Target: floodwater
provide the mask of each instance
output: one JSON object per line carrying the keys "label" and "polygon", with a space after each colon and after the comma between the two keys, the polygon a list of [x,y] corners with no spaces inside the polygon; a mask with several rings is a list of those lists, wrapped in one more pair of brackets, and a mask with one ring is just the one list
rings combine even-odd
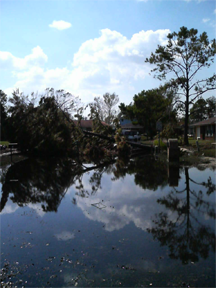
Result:
{"label": "floodwater", "polygon": [[47,161],[27,159],[12,165],[5,166],[1,170],[1,281],[2,288],[7,283],[13,287],[121,287],[215,287],[215,173],[212,169],[199,170],[195,168],[171,166],[148,155],[128,161],[118,161],[107,165],[78,163],[69,159]]}

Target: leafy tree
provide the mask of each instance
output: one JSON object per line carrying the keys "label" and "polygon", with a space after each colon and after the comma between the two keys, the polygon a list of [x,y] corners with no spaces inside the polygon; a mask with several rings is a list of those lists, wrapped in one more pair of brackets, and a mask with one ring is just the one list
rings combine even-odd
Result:
{"label": "leafy tree", "polygon": [[134,117],[133,107],[133,103],[128,104],[130,105],[125,105],[125,103],[120,103],[119,107],[120,111],[120,116],[126,119],[131,119],[133,120],[135,116]]}
{"label": "leafy tree", "polygon": [[216,114],[216,97],[214,96],[210,97],[206,99],[207,106],[207,110],[206,112],[208,116],[208,118],[214,117]]}
{"label": "leafy tree", "polygon": [[103,99],[100,97],[96,97],[95,96],[94,101],[95,102],[91,103],[91,107],[98,113],[98,116],[101,121],[105,121],[105,107]]}
{"label": "leafy tree", "polygon": [[196,99],[207,91],[216,89],[216,74],[213,74],[211,77],[201,80],[197,77],[200,71],[204,68],[209,68],[214,61],[214,57],[216,53],[216,44],[215,39],[209,41],[206,31],[199,36],[197,36],[199,30],[193,29],[188,30],[184,25],[178,33],[174,32],[167,35],[168,41],[167,45],[163,46],[159,45],[155,52],[148,58],[144,61],[157,66],[151,71],[155,73],[155,77],[161,80],[165,79],[168,74],[171,73],[173,82],[179,87],[178,95],[185,97],[185,101],[178,100],[183,104],[185,113],[184,134],[184,141],[187,146],[188,144],[188,137],[189,107]]}
{"label": "leafy tree", "polygon": [[143,126],[147,133],[152,139],[155,134],[156,134],[156,123],[162,116],[165,109],[166,109],[167,103],[164,98],[161,94],[155,93],[158,92],[154,89],[146,91],[144,89],[142,92],[137,95],[134,96],[134,109],[133,109],[135,117],[139,123]]}
{"label": "leafy tree", "polygon": [[39,151],[45,153],[51,153],[53,154],[65,151],[73,144],[72,135],[73,127],[72,122],[68,121],[63,112],[58,106],[54,98],[55,97],[42,97],[36,110],[34,114],[34,118],[29,126],[31,137],[28,142],[31,149]]}
{"label": "leafy tree", "polygon": [[9,133],[9,137],[10,141],[19,143],[21,145],[20,147],[23,151],[28,149],[28,144],[30,137],[31,139],[31,134],[28,128],[30,123],[34,116],[34,98],[33,96],[30,100],[29,97],[25,95],[17,89],[13,91],[12,96],[9,100],[10,106],[8,110],[9,118],[8,117]]}
{"label": "leafy tree", "polygon": [[117,116],[117,111],[115,108],[119,101],[119,99],[118,95],[114,93],[110,94],[111,93],[105,93],[103,96],[103,98],[99,97],[95,97],[94,100],[94,102],[90,104],[92,108],[93,107],[96,110],[101,121],[105,121],[108,124],[113,124],[114,120]]}
{"label": "leafy tree", "polygon": [[105,93],[103,96],[103,98],[105,106],[106,115],[105,122],[108,124],[112,124],[114,119],[117,115],[117,111],[115,110],[115,106],[117,105],[119,101],[119,97],[115,93],[109,94],[111,93]]}
{"label": "leafy tree", "polygon": [[176,113],[173,108],[173,101],[175,97],[174,90],[172,86],[167,83],[167,84],[158,88],[146,91],[144,90],[133,97],[134,102],[127,106],[125,104],[121,103],[119,107],[121,109],[122,115],[128,117],[132,120],[136,119],[139,124],[143,126],[148,136],[152,138],[156,133],[156,122],[160,119],[164,123],[172,121],[175,117]]}
{"label": "leafy tree", "polygon": [[7,107],[6,108],[7,100],[7,96],[1,89],[0,91],[0,122],[0,139],[3,140],[8,140],[6,139],[7,137]]}
{"label": "leafy tree", "polygon": [[62,89],[56,90],[53,88],[46,88],[45,93],[43,96],[48,97],[54,97],[56,103],[61,110],[70,115],[71,119],[72,118],[76,117],[78,112],[82,111],[83,106],[79,97],[77,96],[75,96],[68,92]]}
{"label": "leafy tree", "polygon": [[202,98],[198,99],[194,104],[190,110],[190,119],[194,122],[198,122],[209,118],[214,117],[214,116],[216,112],[216,98],[213,96],[206,99],[206,100]]}
{"label": "leafy tree", "polygon": [[206,110],[206,100],[202,99],[204,98],[199,98],[201,99],[198,99],[190,110],[190,118],[193,122],[197,122],[207,119]]}
{"label": "leafy tree", "polygon": [[81,133],[72,120],[70,113],[71,109],[76,109],[72,98],[66,99],[67,96],[71,97],[71,94],[64,93],[64,90],[58,90],[56,95],[54,89],[48,89],[46,94],[41,96],[38,106],[34,105],[35,100],[34,93],[31,94],[31,99],[30,99],[18,90],[14,91],[12,98],[9,99],[10,103],[12,104],[9,109],[10,117],[9,119],[11,135],[11,139],[19,144],[21,151],[26,151],[27,149],[30,153],[37,152],[49,154],[64,153],[72,149],[73,142],[78,139]]}

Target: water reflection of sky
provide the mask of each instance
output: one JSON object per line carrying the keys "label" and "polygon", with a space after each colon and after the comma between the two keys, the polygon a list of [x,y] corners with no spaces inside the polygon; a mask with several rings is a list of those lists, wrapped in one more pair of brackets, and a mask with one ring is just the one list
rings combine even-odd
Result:
{"label": "water reflection of sky", "polygon": [[[161,188],[160,184],[156,190],[144,189],[134,183],[134,173],[128,174],[113,181],[113,173],[103,173],[100,186],[92,196],[92,184],[90,180],[95,171],[90,171],[82,176],[82,184],[86,193],[82,193],[82,198],[78,187],[78,181],[69,187],[56,212],[43,212],[42,203],[26,203],[21,207],[10,199],[11,193],[1,214],[1,266],[8,262],[14,270],[18,269],[23,273],[13,277],[14,282],[22,279],[21,286],[27,282],[29,287],[47,285],[58,287],[63,286],[102,286],[106,287],[115,286],[170,286],[191,283],[195,286],[203,286],[208,287],[214,283],[215,275],[215,265],[214,254],[210,248],[207,258],[203,257],[198,253],[199,258],[197,262],[190,261],[187,265],[183,265],[181,260],[169,258],[170,251],[166,245],[161,246],[160,241],[154,238],[146,231],[153,228],[155,216],[161,213],[167,213],[169,221],[176,221],[178,213],[160,203],[158,199],[169,196],[171,191],[176,191],[167,184]],[[196,228],[198,224],[209,228],[214,232],[214,219],[207,215],[206,210],[192,204],[197,201],[191,197],[191,223]],[[214,172],[208,169],[201,171],[191,167],[188,171],[190,178],[199,183],[205,182],[210,177],[215,182]],[[200,188],[203,193],[202,201],[207,201],[210,206],[215,207],[215,193],[205,194],[208,189],[193,182],[190,182],[190,190],[198,192]],[[179,185],[174,189],[181,191],[185,189],[185,173],[184,169],[180,172]],[[178,195],[174,193],[178,196],[180,209],[187,192]],[[100,209],[91,204],[101,203],[104,208]]]}

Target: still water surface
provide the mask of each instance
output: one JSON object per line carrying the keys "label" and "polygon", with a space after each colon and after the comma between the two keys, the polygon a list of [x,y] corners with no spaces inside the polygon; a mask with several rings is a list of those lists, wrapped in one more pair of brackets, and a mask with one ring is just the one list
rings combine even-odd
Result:
{"label": "still water surface", "polygon": [[185,167],[172,167],[151,157],[144,156],[126,162],[120,161],[107,165],[83,164],[68,160],[59,160],[45,161],[28,159],[1,169],[1,269],[1,281],[5,283],[10,282],[19,287],[65,287],[69,286],[86,287],[164,287],[170,286],[195,287],[215,287],[215,172],[210,169],[201,170]]}

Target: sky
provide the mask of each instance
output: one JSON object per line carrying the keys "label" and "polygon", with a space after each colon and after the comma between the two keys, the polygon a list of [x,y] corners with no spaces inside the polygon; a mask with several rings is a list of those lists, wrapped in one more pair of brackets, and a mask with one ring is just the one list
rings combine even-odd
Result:
{"label": "sky", "polygon": [[[199,34],[206,31],[211,41],[215,37],[216,27],[216,0],[174,0],[170,1],[160,0],[100,0],[96,1],[90,0],[27,0],[0,0],[0,89],[10,96],[13,90],[18,88],[26,94],[33,92],[43,93],[46,88],[62,89],[80,97],[82,102],[87,104],[93,100],[95,96],[101,96],[107,92],[119,94],[120,102],[127,104],[133,101],[133,96],[141,91],[155,88],[164,83],[157,81],[149,71],[154,68],[144,61],[158,46],[166,44],[167,34],[174,31],[178,32],[181,26],[185,26],[189,29],[193,28],[198,29]],[[215,63],[208,71],[208,73],[215,73]],[[215,95],[213,91],[205,97]]]}

